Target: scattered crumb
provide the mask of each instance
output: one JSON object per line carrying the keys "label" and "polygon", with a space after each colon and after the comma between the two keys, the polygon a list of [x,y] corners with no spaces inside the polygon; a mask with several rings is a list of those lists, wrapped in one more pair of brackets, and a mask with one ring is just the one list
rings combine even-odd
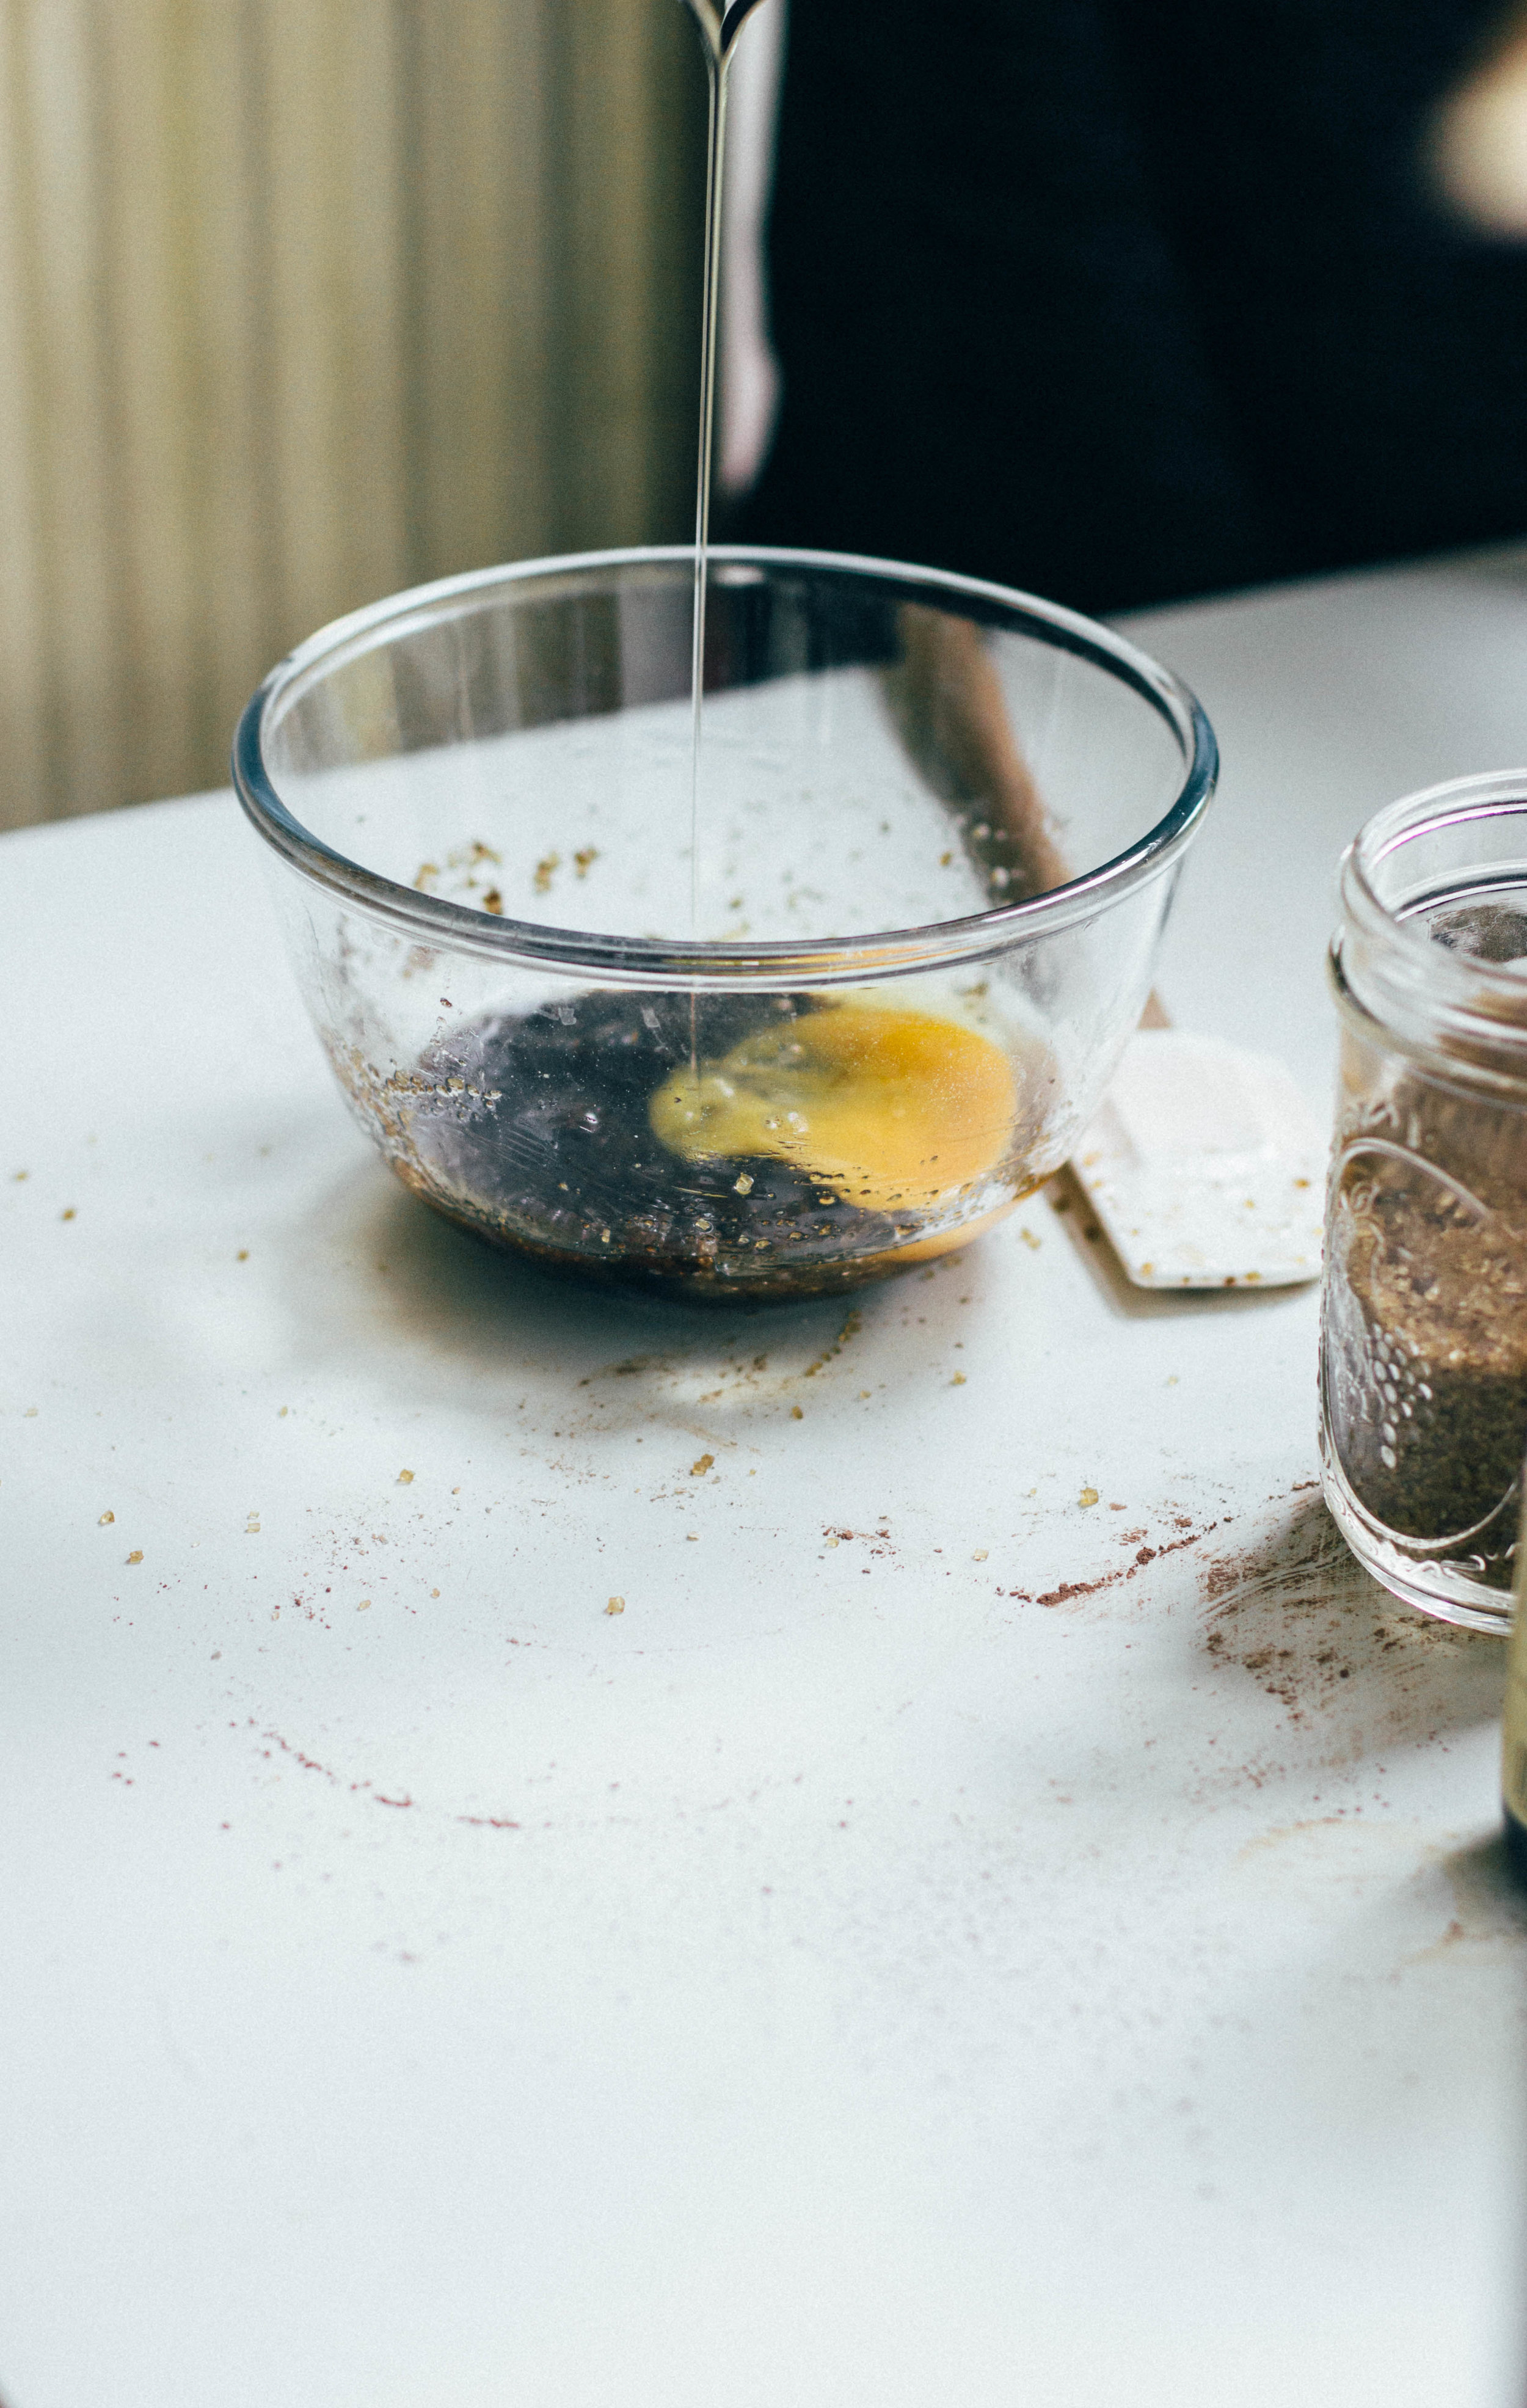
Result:
{"label": "scattered crumb", "polygon": [[240,1262],[247,1261],[250,1257],[250,1249],[242,1248],[237,1251],[235,1259]]}
{"label": "scattered crumb", "polygon": [[828,1548],[835,1549],[839,1546],[840,1541],[836,1535],[828,1535],[825,1540],[825,1543]]}
{"label": "scattered crumb", "polygon": [[370,1610],[372,1601],[368,1599],[360,1602],[355,1610],[359,1612]]}
{"label": "scattered crumb", "polygon": [[698,1534],[694,1532],[690,1532],[685,1534],[686,1538],[686,1542],[698,1543]]}
{"label": "scattered crumb", "polygon": [[428,891],[431,882],[438,878],[440,873],[437,866],[431,862],[424,862],[420,867],[413,883],[416,891]]}
{"label": "scattered crumb", "polygon": [[28,1418],[37,1417],[38,1410],[36,1406],[24,1410],[23,1417]]}
{"label": "scattered crumb", "polygon": [[141,1549],[132,1551],[126,1559],[129,1566],[140,1564],[143,1560],[143,1551]]}
{"label": "scattered crumb", "polygon": [[1125,1504],[1120,1502],[1110,1502],[1108,1510],[1114,1512],[1122,1512],[1126,1510]]}
{"label": "scattered crumb", "polygon": [[397,1484],[412,1484],[415,1475],[411,1469],[404,1469],[397,1474]]}
{"label": "scattered crumb", "polygon": [[437,1599],[441,1593],[437,1587],[431,1590],[431,1598]]}
{"label": "scattered crumb", "polygon": [[1026,1226],[1020,1228],[1020,1233],[1022,1241],[1033,1250],[1038,1251],[1042,1245],[1042,1240]]}
{"label": "scattered crumb", "polygon": [[77,1217],[76,1207],[64,1209],[60,1216],[62,1221],[69,1222]]}
{"label": "scattered crumb", "polygon": [[586,876],[588,869],[598,856],[598,849],[592,846],[585,846],[575,853],[574,859],[577,874],[580,879]]}
{"label": "scattered crumb", "polygon": [[261,1526],[258,1515],[251,1512],[247,1518],[246,1535],[259,1535]]}
{"label": "scattered crumb", "polygon": [[560,864],[561,856],[553,853],[545,856],[536,864],[533,881],[535,891],[543,894],[549,891],[553,876]]}
{"label": "scattered crumb", "polygon": [[871,1395],[871,1391],[859,1391],[859,1400],[868,1400]]}
{"label": "scattered crumb", "polygon": [[802,1377],[815,1377],[842,1352],[846,1345],[862,1331],[863,1318],[859,1311],[851,1310],[847,1315],[836,1336],[804,1371]]}
{"label": "scattered crumb", "polygon": [[983,1562],[989,1559],[989,1550],[983,1548],[975,1552],[972,1558],[976,1562]]}
{"label": "scattered crumb", "polygon": [[751,1191],[755,1182],[749,1174],[742,1173],[734,1183],[735,1192],[747,1197]]}
{"label": "scattered crumb", "polygon": [[1095,1488],[1089,1486],[1081,1490],[1078,1501],[1079,1505],[1084,1508],[1095,1506],[1099,1500],[1099,1493]]}
{"label": "scattered crumb", "polygon": [[616,1615],[623,1613],[625,1607],[625,1598],[621,1596],[611,1596],[605,1610],[607,1615]]}
{"label": "scattered crumb", "polygon": [[939,862],[939,867],[949,867],[952,862],[953,856],[952,851],[947,851],[940,855]]}
{"label": "scattered crumb", "polygon": [[953,1376],[949,1383],[952,1386],[966,1384],[966,1375],[957,1371]]}
{"label": "scattered crumb", "polygon": [[12,1174],[13,1180],[18,1182],[23,1182],[29,1177],[28,1170],[22,1169]]}
{"label": "scattered crumb", "polygon": [[495,916],[503,916],[503,900],[500,891],[495,887],[489,887],[483,900],[483,909],[489,913]]}
{"label": "scattered crumb", "polygon": [[791,1417],[797,1420],[804,1419],[803,1409],[798,1404],[791,1406]]}
{"label": "scattered crumb", "polygon": [[713,1454],[706,1453],[694,1462],[692,1468],[692,1476],[697,1477],[702,1476],[710,1470],[715,1463]]}
{"label": "scattered crumb", "polygon": [[290,1410],[286,1405],[278,1410],[278,1417],[287,1417]]}
{"label": "scattered crumb", "polygon": [[108,1509],[101,1513],[98,1518],[98,1526],[104,1526],[114,1523],[115,1518],[114,1512]]}

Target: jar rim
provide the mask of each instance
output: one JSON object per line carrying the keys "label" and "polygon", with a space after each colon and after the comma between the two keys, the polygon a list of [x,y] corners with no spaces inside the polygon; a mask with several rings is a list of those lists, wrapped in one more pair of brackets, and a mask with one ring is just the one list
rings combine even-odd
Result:
{"label": "jar rim", "polygon": [[[1382,1014],[1354,987],[1339,928],[1328,948],[1326,963],[1329,986],[1339,1016],[1353,1035],[1369,1047],[1403,1055],[1429,1083],[1478,1098],[1486,1091],[1497,1104],[1527,1109],[1527,1059],[1506,1060],[1510,1048],[1501,1046],[1498,1024],[1480,1022],[1501,1058],[1494,1063],[1481,1057],[1487,1049],[1485,1037],[1449,1039],[1453,1031],[1399,1023],[1393,1014]],[[1467,1051],[1456,1050],[1460,1041],[1467,1045]]]}
{"label": "jar rim", "polygon": [[282,798],[265,762],[265,738],[281,704],[330,665],[380,643],[419,612],[458,600],[465,606],[501,587],[634,568],[692,566],[692,545],[619,549],[510,564],[448,578],[387,597],[318,630],[266,675],[240,718],[234,743],[233,780],[245,813],[291,867],[369,915],[399,926],[416,942],[640,983],[727,987],[797,982],[823,984],[974,962],[1094,915],[1174,866],[1212,798],[1220,767],[1216,740],[1203,708],[1184,683],[1120,633],[1063,606],[987,580],[853,554],[748,545],[712,546],[713,566],[822,572],[874,582],[889,598],[960,604],[978,624],[1031,633],[1110,670],[1169,724],[1182,749],[1182,775],[1168,810],[1120,853],[1050,891],[960,918],[854,938],[749,942],[608,936],[494,917],[398,883],[337,852],[303,825]]}
{"label": "jar rim", "polygon": [[1492,1075],[1518,1083],[1527,1073],[1527,961],[1496,963],[1441,944],[1416,916],[1427,895],[1420,889],[1399,910],[1381,892],[1382,869],[1413,843],[1440,830],[1517,816],[1527,832],[1527,767],[1457,777],[1400,798],[1369,817],[1341,857],[1337,877],[1343,918],[1332,940],[1331,966],[1339,1003],[1363,1012],[1409,1053],[1435,1061],[1464,1081],[1491,1075],[1490,1056],[1502,1066]]}

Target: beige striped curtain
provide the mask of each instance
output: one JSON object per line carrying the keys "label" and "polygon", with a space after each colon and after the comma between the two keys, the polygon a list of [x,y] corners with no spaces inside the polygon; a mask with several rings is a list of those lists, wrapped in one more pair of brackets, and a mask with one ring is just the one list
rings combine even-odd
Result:
{"label": "beige striped curtain", "polygon": [[221,783],[234,718],[260,674],[293,641],[336,613],[422,578],[543,551],[681,536],[691,517],[704,97],[698,49],[681,0],[0,0],[0,826]]}

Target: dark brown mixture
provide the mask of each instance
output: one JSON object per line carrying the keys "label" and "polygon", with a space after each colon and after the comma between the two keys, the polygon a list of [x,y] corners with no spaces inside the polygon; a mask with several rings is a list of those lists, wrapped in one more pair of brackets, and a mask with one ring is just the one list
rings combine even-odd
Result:
{"label": "dark brown mixture", "polygon": [[1332,1216],[1323,1340],[1326,1406],[1332,1439],[1351,1491],[1376,1523],[1411,1542],[1457,1541],[1456,1551],[1490,1586],[1510,1586],[1519,1480],[1527,1445],[1527,1114],[1482,1095],[1407,1073],[1379,1092],[1363,1127],[1344,1132],[1356,1151],[1341,1174]]}
{"label": "dark brown mixture", "polygon": [[850,1286],[900,1266],[926,1227],[916,1211],[892,1214],[849,1202],[795,1165],[768,1155],[682,1161],[654,1138],[649,1110],[655,1090],[692,1058],[718,1058],[762,1028],[808,1013],[813,1001],[788,996],[697,997],[692,1036],[690,998],[660,994],[646,997],[605,993],[466,1025],[439,1039],[422,1059],[409,1099],[406,1145],[389,1150],[399,1177],[430,1204],[485,1237],[582,1274],[678,1288],[690,1297],[795,1297]]}

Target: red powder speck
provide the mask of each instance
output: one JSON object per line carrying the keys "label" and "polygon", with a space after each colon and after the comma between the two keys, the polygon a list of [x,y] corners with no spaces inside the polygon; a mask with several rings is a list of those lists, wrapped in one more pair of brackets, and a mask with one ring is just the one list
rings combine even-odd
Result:
{"label": "red powder speck", "polygon": [[[1050,1607],[1092,1595],[1124,1581],[1132,1580],[1139,1570],[1159,1558],[1196,1544],[1220,1525],[1217,1522],[1206,1525],[1203,1530],[1193,1531],[1185,1517],[1176,1517],[1176,1526],[1188,1529],[1189,1535],[1165,1544],[1159,1549],[1142,1548],[1132,1564],[1087,1583],[1063,1583],[1049,1592],[1041,1593],[1033,1600],[1045,1607]],[[1010,1593],[1016,1597],[1025,1594],[1015,1591]]]}

